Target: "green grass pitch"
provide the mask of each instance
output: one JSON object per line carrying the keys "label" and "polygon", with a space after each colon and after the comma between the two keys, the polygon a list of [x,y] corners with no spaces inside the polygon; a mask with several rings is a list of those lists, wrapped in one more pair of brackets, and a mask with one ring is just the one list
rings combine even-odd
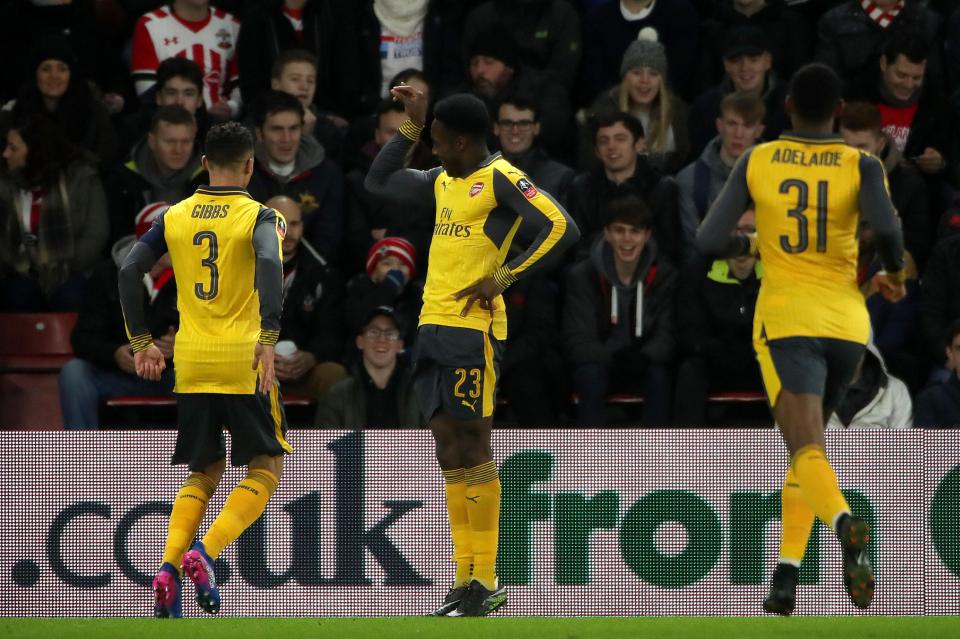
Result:
{"label": "green grass pitch", "polygon": [[0,638],[110,639],[114,638],[159,639],[170,637],[197,639],[354,639],[389,639],[410,637],[420,639],[512,639],[697,639],[812,638],[843,639],[875,638],[880,639],[943,639],[960,637],[960,617],[862,617],[739,618],[729,617],[635,617],[537,618],[438,619],[421,617],[366,618],[218,618],[173,620],[61,618],[51,619],[0,618]]}

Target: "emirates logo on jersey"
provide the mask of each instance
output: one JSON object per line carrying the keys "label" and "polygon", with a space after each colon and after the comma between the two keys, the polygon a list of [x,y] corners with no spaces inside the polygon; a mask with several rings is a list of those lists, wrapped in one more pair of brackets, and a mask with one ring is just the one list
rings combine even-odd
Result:
{"label": "emirates logo on jersey", "polygon": [[474,183],[471,188],[469,192],[469,197],[474,197],[482,191],[484,187],[484,183],[479,181]]}

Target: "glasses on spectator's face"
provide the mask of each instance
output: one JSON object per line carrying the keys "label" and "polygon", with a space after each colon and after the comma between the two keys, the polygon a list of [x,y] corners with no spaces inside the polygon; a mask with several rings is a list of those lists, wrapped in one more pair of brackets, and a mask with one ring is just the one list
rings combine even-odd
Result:
{"label": "glasses on spectator's face", "polygon": [[364,337],[371,339],[378,339],[382,338],[387,341],[397,341],[400,337],[400,332],[396,329],[387,329],[367,328],[363,333]]}
{"label": "glasses on spectator's face", "polygon": [[501,128],[508,129],[515,128],[519,130],[527,130],[534,125],[534,121],[530,119],[517,120],[503,119],[499,119],[498,124]]}

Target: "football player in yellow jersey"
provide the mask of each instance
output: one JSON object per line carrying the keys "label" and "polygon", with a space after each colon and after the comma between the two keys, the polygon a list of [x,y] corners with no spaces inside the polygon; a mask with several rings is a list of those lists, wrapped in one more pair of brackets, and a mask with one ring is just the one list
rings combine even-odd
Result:
{"label": "football player in yellow jersey", "polygon": [[[284,454],[293,451],[285,439],[286,421],[274,371],[274,346],[279,335],[282,299],[281,243],[286,230],[284,219],[274,210],[261,206],[244,191],[253,172],[253,137],[245,127],[232,122],[212,127],[206,137],[203,164],[210,177],[210,186],[199,188],[194,195],[170,207],[132,249],[120,268],[119,284],[122,308],[138,376],[157,380],[164,367],[164,358],[153,342],[141,312],[142,278],[158,258],[169,251],[178,285],[178,304],[181,320],[174,351],[179,427],[172,464],[187,463],[191,472],[174,501],[161,566],[153,582],[156,617],[181,617],[181,567],[196,587],[198,605],[208,613],[217,613],[221,603],[212,565],[221,552],[261,515],[281,476]],[[246,477],[230,492],[223,509],[200,542],[189,548],[225,468],[224,425],[232,432],[232,465],[248,467]]]}
{"label": "football player in yellow jersey", "polygon": [[[876,280],[884,297],[894,302],[904,297],[903,244],[898,217],[889,197],[882,165],[877,158],[846,145],[834,132],[834,120],[842,108],[839,79],[829,67],[814,63],[796,71],[785,103],[794,128],[775,141],[756,146],[742,155],[697,233],[700,252],[722,256],[760,253],[765,271],[754,317],[754,344],[770,405],[791,457],[782,491],[782,532],[779,560],[764,607],[767,611],[787,615],[794,610],[799,566],[816,515],[837,533],[842,547],[844,584],[854,605],[866,609],[872,600],[875,584],[867,550],[870,531],[867,522],[851,514],[825,450],[824,427],[843,395],[862,357],[870,331],[869,318],[857,284],[857,230],[862,217],[876,236],[878,253],[885,271]],[[755,204],[757,233],[748,239],[729,235],[751,200]]]}
{"label": "football player in yellow jersey", "polygon": [[[434,151],[443,166],[425,172],[404,168],[404,158],[424,128],[427,106],[423,93],[404,85],[391,90],[394,98],[403,102],[408,118],[374,161],[364,184],[369,191],[396,201],[435,205],[436,216],[415,350],[414,384],[421,405],[434,435],[437,459],[444,475],[456,573],[452,587],[435,615],[482,616],[502,605],[507,597],[495,574],[499,529],[500,489],[497,467],[491,456],[490,440],[499,362],[506,335],[506,313],[501,293],[512,283],[562,253],[579,238],[578,229],[564,210],[551,196],[538,190],[525,174],[485,147],[490,124],[485,105],[474,96],[458,93],[436,103],[431,131]],[[505,258],[522,219],[532,220],[541,230],[531,244],[513,260]]]}

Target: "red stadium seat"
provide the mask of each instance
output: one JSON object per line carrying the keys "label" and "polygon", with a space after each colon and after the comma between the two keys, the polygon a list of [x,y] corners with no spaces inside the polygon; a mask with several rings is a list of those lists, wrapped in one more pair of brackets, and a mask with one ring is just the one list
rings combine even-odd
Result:
{"label": "red stadium seat", "polygon": [[31,314],[0,314],[0,429],[25,429],[62,430],[62,418],[59,399],[58,374],[61,367],[73,356],[70,337],[77,320],[77,313],[35,313]]}
{"label": "red stadium seat", "polygon": [[73,356],[70,337],[77,320],[77,313],[47,313],[13,314],[0,313],[0,369],[4,372],[57,372]]}

